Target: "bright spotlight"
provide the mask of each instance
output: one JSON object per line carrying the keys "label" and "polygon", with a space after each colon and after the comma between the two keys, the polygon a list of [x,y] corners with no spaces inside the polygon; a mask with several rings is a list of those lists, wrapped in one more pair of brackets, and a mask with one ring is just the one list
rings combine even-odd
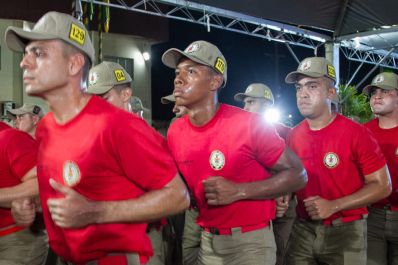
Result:
{"label": "bright spotlight", "polygon": [[280,119],[280,113],[278,109],[274,108],[269,108],[264,114],[265,119],[269,122],[274,123],[278,122]]}
{"label": "bright spotlight", "polygon": [[145,52],[147,51],[143,52],[143,54],[142,54],[145,61],[146,61],[150,60],[150,56],[149,52]]}

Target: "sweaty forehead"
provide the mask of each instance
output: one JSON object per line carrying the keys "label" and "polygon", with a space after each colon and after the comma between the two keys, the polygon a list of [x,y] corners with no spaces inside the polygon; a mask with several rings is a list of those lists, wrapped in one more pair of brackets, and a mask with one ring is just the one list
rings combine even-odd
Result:
{"label": "sweaty forehead", "polygon": [[186,57],[183,57],[178,61],[177,68],[185,68],[195,66],[205,66],[203,65],[198,63]]}
{"label": "sweaty forehead", "polygon": [[25,48],[25,52],[31,51],[37,49],[48,49],[53,46],[56,45],[57,40],[44,40],[46,41],[38,40],[39,41],[32,40],[34,41],[29,41]]}
{"label": "sweaty forehead", "polygon": [[322,83],[323,79],[323,77],[317,77],[319,78],[312,77],[301,75],[298,78],[298,79],[296,83],[297,84],[303,85],[309,83]]}

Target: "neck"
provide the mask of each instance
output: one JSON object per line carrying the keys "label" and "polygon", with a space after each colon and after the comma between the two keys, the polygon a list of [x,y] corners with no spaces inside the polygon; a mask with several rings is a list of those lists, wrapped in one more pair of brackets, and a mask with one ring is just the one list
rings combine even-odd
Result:
{"label": "neck", "polygon": [[203,104],[199,104],[190,108],[188,108],[188,113],[190,120],[191,123],[196,126],[202,126],[209,122],[215,115],[219,107],[219,104],[218,99],[216,94],[215,96],[210,99],[212,100],[205,100]]}
{"label": "neck", "polygon": [[89,94],[83,93],[81,87],[65,87],[65,88],[54,91],[54,93],[49,92],[44,98],[48,102],[49,108],[53,115],[57,123],[64,124],[72,119],[79,114],[86,105],[88,101],[91,96]]}
{"label": "neck", "polygon": [[311,119],[307,118],[308,123],[311,130],[319,130],[324,128],[328,126],[334,119],[336,115],[336,114],[331,112],[327,112],[327,114],[326,114],[314,119]]}
{"label": "neck", "polygon": [[390,129],[395,127],[398,126],[398,111],[397,111],[392,112],[392,113],[384,115],[380,115],[378,118],[378,123],[380,128],[385,129]]}
{"label": "neck", "polygon": [[30,136],[31,135],[34,139],[35,137],[35,129],[33,129],[28,132]]}

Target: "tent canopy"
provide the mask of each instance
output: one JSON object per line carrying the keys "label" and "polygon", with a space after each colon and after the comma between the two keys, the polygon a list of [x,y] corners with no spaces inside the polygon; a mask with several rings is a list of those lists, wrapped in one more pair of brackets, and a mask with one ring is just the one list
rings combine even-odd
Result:
{"label": "tent canopy", "polygon": [[342,0],[338,1],[322,0],[308,0],[304,1],[290,0],[245,0],[247,1],[235,0],[222,1],[216,0],[191,0],[193,2],[237,12],[255,17],[267,19],[289,24],[324,30],[332,33],[334,37],[339,37],[356,33],[370,31],[383,26],[387,26],[398,25],[398,15],[397,17],[398,4],[398,0]]}

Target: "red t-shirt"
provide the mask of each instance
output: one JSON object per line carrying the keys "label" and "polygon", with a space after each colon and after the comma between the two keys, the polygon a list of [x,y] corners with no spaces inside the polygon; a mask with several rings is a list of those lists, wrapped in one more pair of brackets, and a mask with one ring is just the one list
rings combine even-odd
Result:
{"label": "red t-shirt", "polygon": [[123,200],[139,197],[149,190],[159,189],[173,179],[177,172],[176,166],[168,150],[166,140],[148,125],[145,121],[136,116],[114,107],[98,97],[92,96],[83,110],[74,118],[63,125],[57,124],[51,112],[44,117],[36,133],[40,145],[38,160],[38,175],[40,192],[46,226],[48,232],[50,244],[55,253],[68,261],[81,263],[101,257],[108,253],[131,252],[146,256],[153,255],[150,242],[145,233],[146,223],[122,223],[96,224],[78,229],[63,229],[55,225],[51,218],[46,202],[50,198],[57,198],[62,196],[51,188],[48,182],[50,178],[69,186],[89,199],[98,201]]}
{"label": "red t-shirt", "polygon": [[247,112],[232,106],[221,104],[216,114],[206,125],[199,127],[194,126],[190,123],[188,115],[176,120],[168,130],[168,144],[181,172],[194,196],[200,212],[196,223],[203,227],[226,228],[239,227],[264,223],[275,217],[275,200],[250,200],[238,201],[225,206],[209,206],[206,201],[202,181],[212,176],[220,176],[235,182],[252,182],[267,179],[271,175],[267,169],[271,168],[276,162],[284,151],[285,143],[277,134],[274,127],[266,123],[260,115]]}
{"label": "red t-shirt", "polygon": [[[37,154],[37,143],[31,136],[24,132],[14,129],[0,121],[0,188],[3,188],[15,186],[21,183],[22,177],[31,169],[36,166]],[[15,222],[12,217],[10,209],[0,208],[0,228],[6,227],[15,224]]]}
{"label": "red t-shirt", "polygon": [[378,142],[383,153],[386,158],[389,171],[392,183],[392,192],[390,196],[386,198],[381,200],[377,203],[381,206],[388,205],[388,204],[398,210],[398,154],[398,126],[390,129],[383,129],[379,127],[378,123],[378,119],[374,119],[365,124],[366,127],[370,129],[373,133]]}
{"label": "red t-shirt", "polygon": [[290,132],[291,128],[279,123],[275,123],[277,124],[274,124],[274,126],[276,130],[280,137],[286,141],[287,137]]}
{"label": "red t-shirt", "polygon": [[[377,143],[374,138],[365,127],[350,120],[345,117],[338,114],[331,124],[319,130],[311,130],[306,119],[292,129],[287,141],[292,150],[298,155],[307,171],[308,177],[308,182],[305,187],[297,192],[298,204],[296,209],[299,217],[306,219],[310,219],[305,209],[303,200],[309,197],[317,195],[326,199],[331,200],[337,199],[354,193],[363,187],[364,183],[364,176],[374,172],[385,165],[385,160]],[[360,215],[367,213],[366,207],[356,209],[340,211],[325,220],[331,221],[341,217]]]}

